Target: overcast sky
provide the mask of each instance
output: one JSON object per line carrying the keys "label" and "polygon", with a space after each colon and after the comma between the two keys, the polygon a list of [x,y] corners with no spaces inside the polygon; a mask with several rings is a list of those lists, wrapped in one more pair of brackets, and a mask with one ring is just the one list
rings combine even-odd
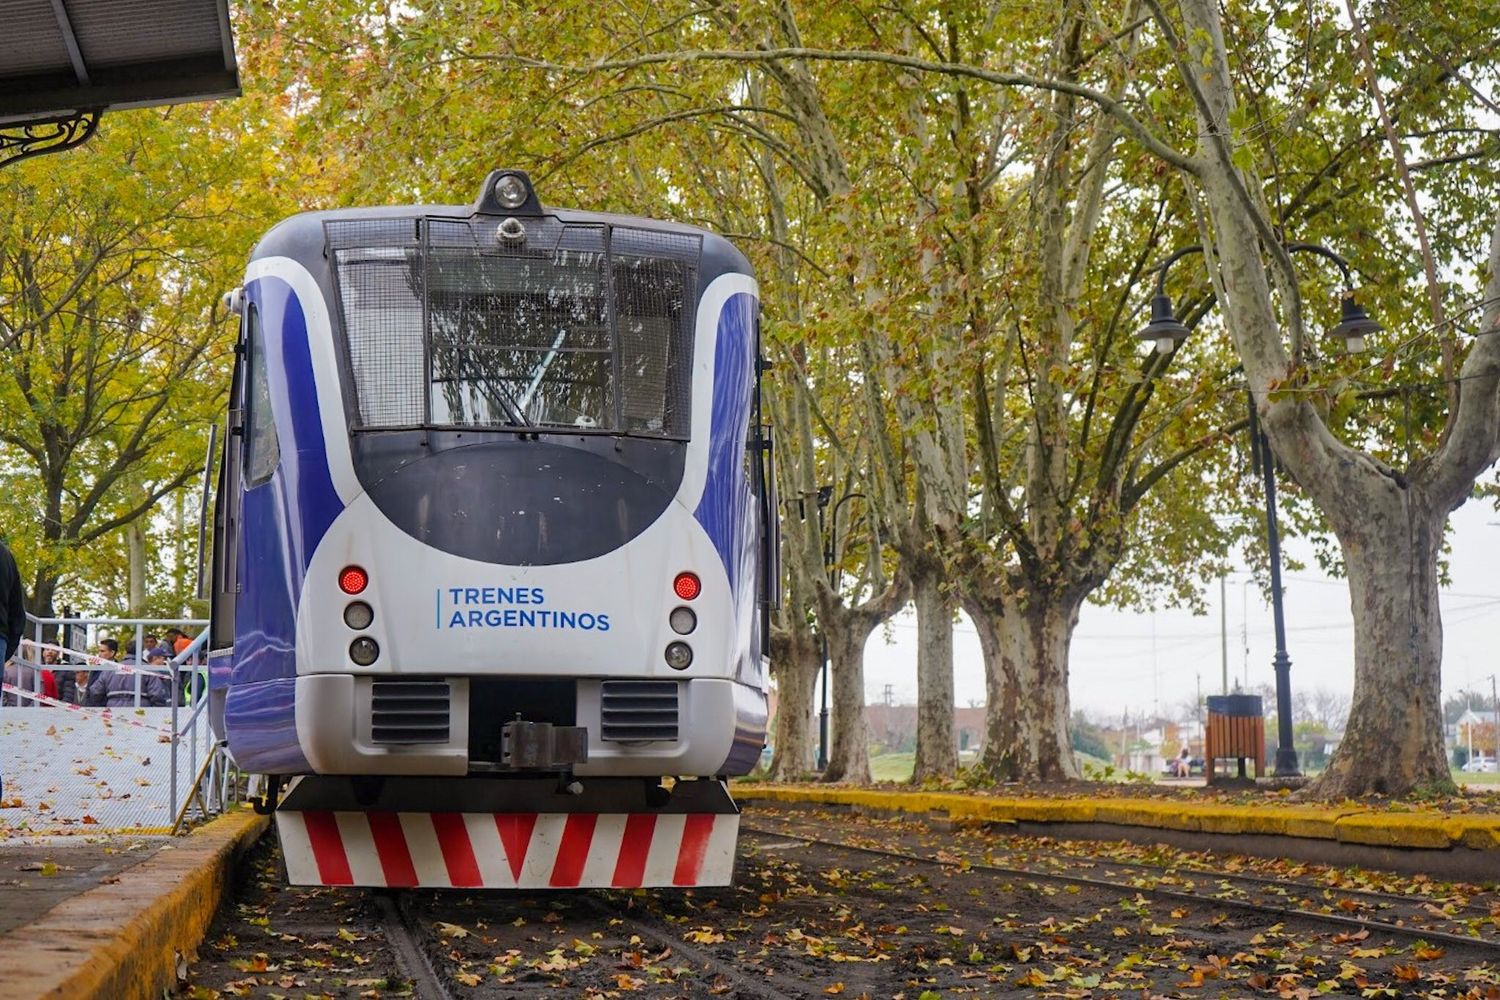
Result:
{"label": "overcast sky", "polygon": [[[1128,707],[1132,715],[1152,711],[1154,702],[1167,712],[1193,696],[1200,680],[1204,694],[1218,693],[1222,668],[1219,588],[1216,583],[1207,595],[1209,614],[1200,617],[1183,610],[1138,614],[1085,605],[1072,647],[1070,690],[1073,706],[1100,718],[1116,718]],[[1451,517],[1450,586],[1444,589],[1442,604],[1444,639],[1443,691],[1445,696],[1467,688],[1490,692],[1489,676],[1500,670],[1500,518],[1489,501],[1470,500]],[[1346,581],[1328,578],[1318,570],[1309,546],[1294,545],[1292,551],[1307,566],[1285,578],[1285,602],[1293,691],[1303,686],[1350,692],[1353,686],[1352,620]],[[1273,682],[1274,643],[1271,610],[1244,572],[1227,579],[1230,686],[1247,677],[1250,686]],[[880,702],[889,683],[895,704],[915,702],[916,619],[910,608],[872,636],[865,653],[867,700]],[[955,692],[958,705],[983,704],[984,680],[978,640],[968,619],[960,619],[955,636]]]}

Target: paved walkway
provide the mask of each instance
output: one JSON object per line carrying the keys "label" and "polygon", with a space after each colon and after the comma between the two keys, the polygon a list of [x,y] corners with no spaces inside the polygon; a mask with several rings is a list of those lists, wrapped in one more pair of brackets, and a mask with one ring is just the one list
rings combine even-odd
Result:
{"label": "paved walkway", "polygon": [[[266,828],[266,819],[239,809],[179,837],[57,838],[46,844],[0,844],[0,995],[7,1000],[66,998],[73,1000],[152,1000],[174,986],[180,961],[193,955],[230,883],[236,860]],[[58,865],[50,876],[43,866]]]}
{"label": "paved walkway", "polygon": [[150,858],[172,841],[165,835],[173,820],[169,799],[170,768],[170,709],[113,711],[0,707],[0,774],[4,783],[0,798],[0,936],[40,917],[71,898],[118,881],[122,872]]}
{"label": "paved walkway", "polygon": [[51,838],[47,843],[0,843],[0,935],[35,920],[66,900],[100,886],[117,883],[121,872],[155,855],[170,840],[164,837],[108,838]]}

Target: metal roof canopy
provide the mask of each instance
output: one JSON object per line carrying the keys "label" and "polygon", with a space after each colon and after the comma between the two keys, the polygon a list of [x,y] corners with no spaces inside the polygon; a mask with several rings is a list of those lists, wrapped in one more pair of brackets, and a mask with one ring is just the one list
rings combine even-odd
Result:
{"label": "metal roof canopy", "polygon": [[226,0],[0,0],[0,129],[60,121],[109,110],[236,96],[240,90]]}

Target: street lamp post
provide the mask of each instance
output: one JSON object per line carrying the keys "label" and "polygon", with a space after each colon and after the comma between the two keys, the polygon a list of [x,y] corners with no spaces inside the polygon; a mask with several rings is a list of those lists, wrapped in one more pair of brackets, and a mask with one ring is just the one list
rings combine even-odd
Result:
{"label": "street lamp post", "polygon": [[1260,428],[1253,399],[1249,403],[1249,432],[1251,436],[1253,464],[1259,464],[1264,486],[1266,530],[1267,535],[1275,645],[1273,664],[1275,677],[1278,724],[1278,742],[1273,773],[1275,777],[1292,777],[1300,775],[1297,752],[1294,747],[1290,688],[1290,659],[1287,651],[1281,573],[1281,559],[1276,499],[1275,459],[1264,433]]}
{"label": "street lamp post", "polygon": [[[835,561],[837,550],[836,544],[839,512],[844,503],[856,497],[865,497],[861,492],[846,493],[833,506],[826,533],[824,529],[824,511],[828,506],[833,494],[834,485],[819,486],[816,496],[816,508],[818,513],[820,533],[824,539],[823,559],[830,585],[836,592],[838,584],[838,571]],[[828,767],[829,739],[829,686],[830,660],[826,629],[820,628],[822,668],[821,696],[817,769],[823,771]]]}
{"label": "street lamp post", "polygon": [[[1297,753],[1293,745],[1290,685],[1290,659],[1286,649],[1279,534],[1276,507],[1275,459],[1268,440],[1259,424],[1253,395],[1249,401],[1249,427],[1253,463],[1258,464],[1265,491],[1265,511],[1276,649],[1273,660],[1276,685],[1278,743],[1273,774],[1277,777],[1300,776]],[[1328,338],[1342,340],[1346,351],[1353,353],[1364,351],[1366,335],[1383,329],[1355,300],[1349,266],[1342,256],[1317,244],[1292,242],[1284,245],[1288,253],[1312,253],[1329,260],[1339,268],[1343,281],[1340,322],[1329,331]],[[1158,353],[1170,353],[1189,335],[1189,329],[1175,317],[1171,301],[1165,290],[1167,271],[1176,261],[1190,254],[1204,252],[1201,244],[1176,249],[1157,269],[1157,279],[1150,307],[1152,317],[1138,338],[1153,342]]]}

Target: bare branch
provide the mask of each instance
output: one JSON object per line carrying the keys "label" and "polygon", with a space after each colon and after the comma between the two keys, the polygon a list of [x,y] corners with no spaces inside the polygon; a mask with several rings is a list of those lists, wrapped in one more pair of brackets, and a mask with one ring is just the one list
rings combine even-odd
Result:
{"label": "bare branch", "polygon": [[695,62],[740,62],[772,65],[785,60],[881,64],[918,72],[974,79],[1001,86],[1028,88],[1070,95],[1091,102],[1116,119],[1141,144],[1159,158],[1188,173],[1196,174],[1200,168],[1197,159],[1172,147],[1155,135],[1116,98],[1081,84],[1018,73],[992,70],[968,64],[925,59],[901,54],[867,50],[833,50],[805,47],[767,47],[754,50],[732,49],[695,49],[643,54],[635,57],[575,65],[558,63],[507,53],[463,52],[452,58],[509,64],[548,72],[573,74],[614,73],[651,66]]}

